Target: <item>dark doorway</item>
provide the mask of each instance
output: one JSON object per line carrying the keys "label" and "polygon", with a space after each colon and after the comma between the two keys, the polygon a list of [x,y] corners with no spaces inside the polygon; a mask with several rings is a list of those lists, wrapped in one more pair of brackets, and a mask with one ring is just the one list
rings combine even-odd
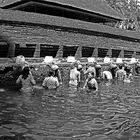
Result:
{"label": "dark doorway", "polygon": [[124,58],[131,58],[132,57],[134,52],[132,51],[130,51],[124,50]]}
{"label": "dark doorway", "polygon": [[5,42],[0,42],[0,57],[2,58],[6,58],[8,54],[8,44]]}
{"label": "dark doorway", "polygon": [[136,52],[136,58],[140,58],[140,52]]}
{"label": "dark doorway", "polygon": [[74,56],[75,56],[75,54],[77,50],[78,46],[63,46],[63,57]]}
{"label": "dark doorway", "polygon": [[57,52],[59,48],[59,46],[57,45],[51,45],[45,44],[41,44],[40,47],[40,57],[50,56],[55,57],[56,57]]}
{"label": "dark doorway", "polygon": [[15,44],[15,56],[22,55],[26,57],[33,57],[34,55],[36,44],[26,44],[26,47],[20,47],[20,44]]}
{"label": "dark doorway", "polygon": [[112,49],[112,58],[114,58],[115,56],[115,58],[119,57],[121,50]]}
{"label": "dark doorway", "polygon": [[103,57],[107,56],[108,49],[102,48],[98,48],[98,57],[104,58]]}
{"label": "dark doorway", "polygon": [[92,57],[92,56],[94,49],[93,47],[82,47],[82,57]]}

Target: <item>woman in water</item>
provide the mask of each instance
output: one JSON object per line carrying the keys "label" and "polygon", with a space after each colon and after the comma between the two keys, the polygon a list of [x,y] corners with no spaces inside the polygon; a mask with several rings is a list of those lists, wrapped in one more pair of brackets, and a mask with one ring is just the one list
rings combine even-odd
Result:
{"label": "woman in water", "polygon": [[88,90],[96,92],[97,90],[98,92],[98,84],[95,78],[94,77],[94,73],[92,72],[93,73],[88,73],[88,78],[87,78],[83,87],[84,90],[87,86]]}
{"label": "woman in water", "polygon": [[16,81],[17,84],[21,83],[22,86],[21,91],[25,93],[29,93],[33,92],[33,85],[37,84],[36,83],[29,69],[29,67],[25,66],[23,69],[21,74]]}

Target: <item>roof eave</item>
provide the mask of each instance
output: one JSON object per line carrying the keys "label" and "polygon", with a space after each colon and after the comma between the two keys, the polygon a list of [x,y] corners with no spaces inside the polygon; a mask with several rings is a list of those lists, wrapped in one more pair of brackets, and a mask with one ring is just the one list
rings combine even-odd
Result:
{"label": "roof eave", "polygon": [[40,14],[24,12],[20,11],[6,10],[0,9],[0,21],[4,23],[6,22],[10,22],[14,23],[18,22],[20,24],[25,23],[37,25],[50,26],[54,26],[62,28],[70,28],[78,30],[86,30],[90,31],[103,33],[110,34],[118,36],[122,36],[130,38],[132,38],[140,40],[140,32],[131,31],[115,28],[98,24],[94,23],[91,23],[83,21],[71,19],[60,17],[51,16],[47,15],[43,15],[43,13],[40,17]]}
{"label": "roof eave", "polygon": [[[75,5],[74,6],[69,4],[59,3],[61,2],[56,2],[49,0],[44,1],[42,0],[37,0],[34,2],[42,2],[46,3],[49,2],[57,4],[59,4],[65,7],[65,6],[69,7],[68,6],[72,8],[76,8],[80,10],[82,10],[86,12],[97,14],[104,16],[108,18],[110,18],[114,20],[119,20],[120,21],[125,19],[125,17],[123,15],[119,14],[119,16],[116,16],[103,13],[99,11],[95,11],[94,9],[92,10],[90,10],[86,8],[79,7]],[[7,9],[14,9],[15,6],[22,4],[27,3],[33,0],[21,0],[23,1],[20,0],[19,1],[11,3],[11,4],[6,5],[0,8]],[[112,10],[116,12],[113,8]]]}

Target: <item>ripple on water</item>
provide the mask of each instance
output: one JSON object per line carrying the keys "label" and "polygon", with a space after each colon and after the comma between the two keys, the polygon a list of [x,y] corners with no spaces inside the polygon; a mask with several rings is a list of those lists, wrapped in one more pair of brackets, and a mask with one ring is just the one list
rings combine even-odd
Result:
{"label": "ripple on water", "polygon": [[128,112],[129,111],[125,108],[120,109],[118,108],[109,108],[105,109],[105,112],[112,112],[124,114]]}
{"label": "ripple on water", "polygon": [[96,135],[98,136],[94,136],[86,138],[86,140],[109,140],[107,136],[105,135]]}
{"label": "ripple on water", "polygon": [[47,140],[47,136],[43,136],[31,134],[25,134],[22,136],[26,138],[24,139],[31,140],[45,140],[46,139]]}
{"label": "ripple on water", "polygon": [[14,127],[10,132],[17,133],[21,134],[19,133],[24,133],[28,132],[28,129],[24,128],[20,126],[16,126],[18,127]]}
{"label": "ripple on water", "polygon": [[[140,115],[140,111],[139,106],[140,96],[134,92],[134,87],[131,86],[124,89],[124,85],[119,86],[115,85],[108,87],[100,85],[99,91],[100,98],[87,94],[78,92],[75,97],[75,95],[70,96],[66,95],[62,97],[46,97],[41,95],[37,95],[38,99],[34,97],[28,98],[28,102],[24,101],[24,98],[20,98],[19,102],[25,102],[20,109],[17,109],[18,103],[12,101],[13,98],[18,99],[18,95],[14,95],[13,91],[7,96],[1,96],[0,98],[1,102],[0,102],[2,110],[0,114],[2,121],[1,119],[2,128],[0,128],[0,133],[12,135],[13,134],[23,134],[24,137],[28,139],[41,140],[47,139],[50,140],[129,140],[126,132],[133,132],[129,136],[139,140],[139,133],[138,135],[140,124],[138,122]],[[9,124],[5,123],[10,120]]]}
{"label": "ripple on water", "polygon": [[8,129],[0,127],[0,137],[5,136],[16,136],[12,133],[10,133],[10,131]]}
{"label": "ripple on water", "polygon": [[28,130],[25,128],[24,128],[21,126],[14,124],[6,124],[1,126],[9,130],[9,132],[16,133],[26,133]]}

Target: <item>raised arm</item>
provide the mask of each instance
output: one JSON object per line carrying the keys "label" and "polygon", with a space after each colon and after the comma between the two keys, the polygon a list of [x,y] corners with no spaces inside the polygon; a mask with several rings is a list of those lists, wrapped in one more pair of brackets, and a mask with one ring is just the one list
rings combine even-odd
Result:
{"label": "raised arm", "polygon": [[83,89],[85,89],[87,85],[88,80],[87,78],[84,84]]}
{"label": "raised arm", "polygon": [[60,84],[62,84],[62,79],[60,70],[58,68],[58,75]]}
{"label": "raised arm", "polygon": [[95,83],[96,91],[98,91],[98,84],[96,80],[95,79]]}
{"label": "raised arm", "polygon": [[117,79],[118,75],[118,71],[117,69],[115,76]]}
{"label": "raised arm", "polygon": [[57,79],[56,78],[55,84],[57,88],[59,85],[59,83]]}
{"label": "raised arm", "polygon": [[42,85],[45,89],[46,85],[48,78],[45,78],[43,81]]}
{"label": "raised arm", "polygon": [[21,74],[16,81],[16,84],[19,84],[21,81]]}
{"label": "raised arm", "polygon": [[33,76],[31,75],[30,74],[31,80],[31,82],[34,86],[36,83],[36,81],[35,81]]}
{"label": "raised arm", "polygon": [[78,83],[80,83],[80,72],[78,72],[77,77]]}

